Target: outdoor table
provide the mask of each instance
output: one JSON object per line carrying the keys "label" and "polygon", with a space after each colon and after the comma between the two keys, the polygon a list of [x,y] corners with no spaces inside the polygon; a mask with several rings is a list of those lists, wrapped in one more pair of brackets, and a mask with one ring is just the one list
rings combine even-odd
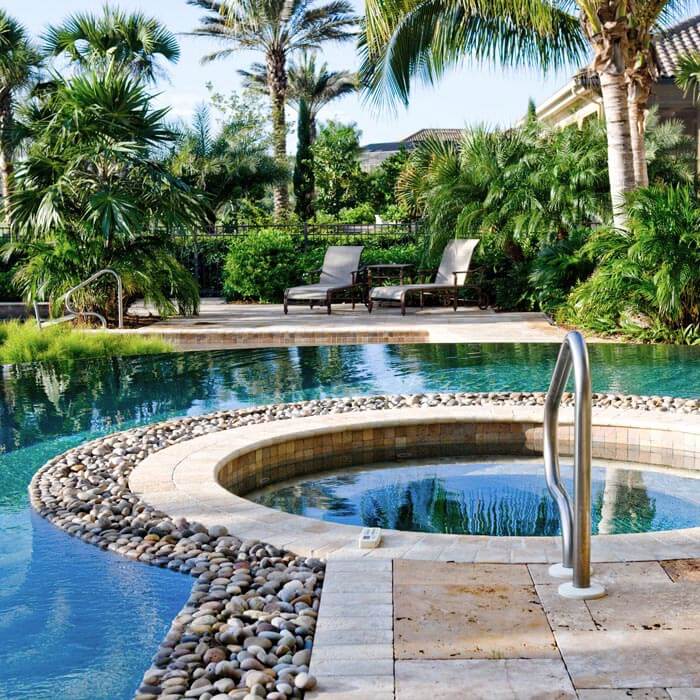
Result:
{"label": "outdoor table", "polygon": [[366,273],[364,277],[365,291],[365,302],[367,302],[369,297],[369,292],[373,286],[378,286],[385,281],[399,279],[399,285],[404,285],[404,274],[414,266],[411,264],[393,264],[391,263],[381,264],[364,265],[363,269]]}

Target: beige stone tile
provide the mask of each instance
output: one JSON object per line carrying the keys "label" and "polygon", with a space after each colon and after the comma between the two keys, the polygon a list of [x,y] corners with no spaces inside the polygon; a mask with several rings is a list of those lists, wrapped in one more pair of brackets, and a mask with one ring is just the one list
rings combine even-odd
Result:
{"label": "beige stone tile", "polygon": [[393,625],[391,616],[383,616],[379,618],[369,617],[362,617],[333,616],[323,615],[318,618],[317,630],[326,630],[343,631],[348,630],[391,629]]}
{"label": "beige stone tile", "polygon": [[377,660],[391,660],[393,663],[393,646],[391,643],[373,644],[365,643],[350,644],[324,645],[317,644],[314,646],[311,660],[311,672],[316,674],[316,664],[322,661],[364,659]]}
{"label": "beige stone tile", "polygon": [[672,583],[669,579],[666,583],[647,583],[642,578],[641,581],[627,581],[619,580],[607,586],[608,596],[587,602],[591,615],[598,629],[612,631],[665,629],[700,630],[700,584],[693,582]]}
{"label": "beige stone tile", "polygon": [[312,667],[310,668],[315,676],[326,676],[330,675],[347,676],[351,675],[364,676],[374,676],[389,675],[393,673],[394,667],[394,663],[393,658],[374,658],[367,656],[358,656],[354,658],[339,658],[331,657],[312,662]]}
{"label": "beige stone tile", "polygon": [[682,559],[680,560],[668,560],[660,562],[661,565],[670,578],[674,581],[687,581],[700,582],[700,559]]}
{"label": "beige stone tile", "polygon": [[321,607],[323,608],[324,604],[333,605],[345,605],[349,606],[374,605],[391,604],[392,598],[392,590],[384,591],[354,592],[338,592],[330,591],[323,587],[321,597]]}
{"label": "beige stone tile", "polygon": [[348,676],[332,675],[317,675],[318,686],[315,690],[305,695],[306,700],[369,700],[394,700],[394,675],[362,676],[353,675]]}
{"label": "beige stone tile", "polygon": [[660,631],[570,632],[556,631],[555,636],[568,670],[576,688],[623,688],[700,686],[700,665],[697,660],[700,653],[700,635],[695,631]]}
{"label": "beige stone tile", "polygon": [[[668,583],[669,579],[666,573],[657,562],[642,562],[595,563],[592,567],[593,578],[606,586],[619,581],[637,581],[646,586],[651,583]],[[535,564],[529,564],[528,568],[535,584],[551,584],[561,581],[548,575],[549,565]]]}
{"label": "beige stone tile", "polygon": [[317,628],[314,638],[314,643],[315,647],[321,647],[341,645],[362,645],[385,644],[393,644],[393,629],[389,627],[379,629],[375,628],[334,630],[332,629]]}
{"label": "beige stone tile", "polygon": [[592,631],[596,629],[592,618],[585,601],[568,599],[559,595],[558,591],[559,583],[554,584],[537,585],[536,590],[545,612],[550,625],[553,630],[587,630]]}
{"label": "beige stone tile", "polygon": [[512,585],[530,585],[532,581],[525,565],[490,564],[471,564],[447,562],[432,562],[421,560],[396,560],[394,564],[394,584],[399,585],[406,585],[417,584],[426,586],[447,584],[456,585],[487,585],[497,582],[506,582]]}
{"label": "beige stone tile", "polygon": [[397,661],[395,666],[396,684],[396,700],[454,700],[463,698],[470,700],[562,700],[575,699],[576,695],[561,659],[445,660],[437,661],[421,660]]}
{"label": "beige stone tile", "polygon": [[393,602],[368,604],[361,601],[349,605],[347,602],[329,603],[322,601],[320,609],[320,615],[339,616],[345,615],[349,617],[387,617],[391,618],[393,614]]}
{"label": "beige stone tile", "polygon": [[667,688],[671,700],[700,700],[700,688]]}
{"label": "beige stone tile", "polygon": [[671,697],[665,688],[640,688],[638,689],[590,689],[578,690],[578,696],[579,700],[669,700]]}
{"label": "beige stone tile", "polygon": [[396,658],[407,659],[491,658],[544,658],[557,656],[551,631],[533,586],[516,586],[495,581],[485,585],[397,585],[394,590],[395,642]]}

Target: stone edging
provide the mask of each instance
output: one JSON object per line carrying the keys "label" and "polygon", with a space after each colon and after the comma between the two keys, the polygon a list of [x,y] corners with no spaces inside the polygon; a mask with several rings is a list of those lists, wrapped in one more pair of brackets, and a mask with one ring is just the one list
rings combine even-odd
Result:
{"label": "stone edging", "polygon": [[[300,696],[316,682],[307,672],[325,565],[317,558],[301,558],[280,547],[230,535],[225,527],[175,519],[144,501],[129,488],[129,478],[135,467],[156,452],[203,435],[246,426],[307,416],[419,406],[542,406],[544,394],[518,393],[452,393],[320,400],[227,411],[175,420],[115,434],[80,446],[50,460],[35,475],[29,487],[31,503],[40,514],[70,534],[102,548],[139,561],[187,573],[197,577],[190,599],[175,619],[136,695],[139,700],[172,700],[183,697],[250,699],[263,697],[274,700]],[[633,409],[695,416],[700,410],[698,401],[657,397],[594,395],[595,406]],[[568,394],[562,403],[569,406],[573,398]]]}

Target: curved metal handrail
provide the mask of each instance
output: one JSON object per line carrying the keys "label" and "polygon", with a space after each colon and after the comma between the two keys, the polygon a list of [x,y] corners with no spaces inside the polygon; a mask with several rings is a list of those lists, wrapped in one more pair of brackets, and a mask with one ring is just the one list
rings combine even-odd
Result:
{"label": "curved metal handrail", "polygon": [[63,295],[64,303],[67,310],[72,314],[86,316],[91,316],[99,319],[104,329],[107,327],[107,321],[105,317],[97,312],[83,311],[79,311],[73,308],[70,304],[70,298],[72,294],[88,285],[100,277],[106,274],[114,275],[117,285],[118,328],[123,328],[123,288],[121,278],[114,270],[108,269],[102,269],[71,289]]}
{"label": "curved metal handrail", "polygon": [[[571,331],[565,338],[559,352],[544,406],[543,448],[547,486],[559,509],[562,533],[562,567],[573,570],[573,589],[579,589],[582,597],[596,597],[604,592],[600,586],[591,587],[590,570],[591,526],[591,457],[592,393],[589,360],[585,340],[579,332]],[[558,422],[559,406],[572,369],[574,374],[575,396],[574,441],[574,498],[573,505],[561,480],[558,450]],[[590,591],[591,595],[584,595],[584,591]]]}

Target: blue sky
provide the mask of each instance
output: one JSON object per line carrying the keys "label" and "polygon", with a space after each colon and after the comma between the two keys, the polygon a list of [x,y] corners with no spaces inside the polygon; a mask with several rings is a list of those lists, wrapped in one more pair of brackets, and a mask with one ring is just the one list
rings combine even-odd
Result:
{"label": "blue sky", "polygon": [[[468,64],[445,77],[437,87],[419,87],[414,91],[409,108],[399,107],[395,113],[378,112],[354,96],[346,97],[327,107],[320,118],[356,122],[363,132],[362,143],[400,139],[421,128],[435,127],[458,128],[468,124],[481,123],[507,125],[514,123],[524,113],[530,96],[540,101],[555,92],[566,80],[568,72],[543,77],[534,71],[510,70]],[[195,106],[207,98],[206,82],[211,81],[217,91],[225,93],[241,86],[236,69],[246,67],[257,58],[253,53],[243,52],[221,62],[200,66],[199,57],[216,46],[204,38],[179,37],[182,55],[178,64],[169,67],[170,80],[159,84],[159,103],[171,107],[175,116],[187,118]],[[74,11],[98,11],[101,5],[93,0],[4,0],[2,7],[35,34],[40,34],[47,24],[58,21]],[[185,0],[121,0],[117,4],[125,9],[138,9],[158,18],[176,33],[191,31],[202,12],[185,4]],[[332,68],[356,69],[359,65],[353,45],[330,45],[324,52],[325,59]],[[362,2],[353,0],[361,13]]]}

